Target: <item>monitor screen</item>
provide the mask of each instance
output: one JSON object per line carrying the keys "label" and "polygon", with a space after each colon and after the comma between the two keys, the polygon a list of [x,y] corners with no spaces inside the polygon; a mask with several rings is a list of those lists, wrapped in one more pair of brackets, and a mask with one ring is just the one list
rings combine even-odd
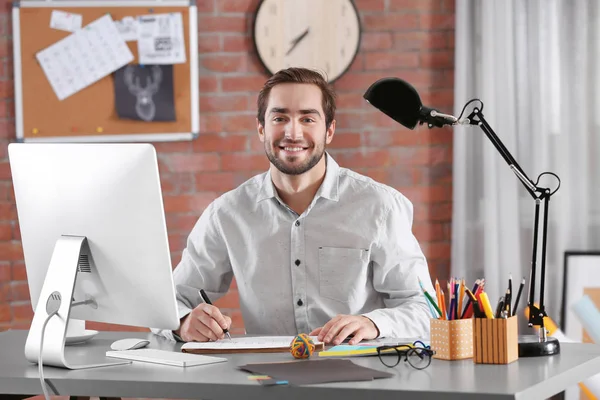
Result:
{"label": "monitor screen", "polygon": [[[179,324],[156,152],[152,144],[142,143],[97,144],[93,143],[13,143],[8,146],[16,203],[32,306],[35,312],[38,302],[46,303],[47,299],[40,296],[50,262],[60,237],[85,237],[90,250],[82,253],[77,263],[61,266],[66,269],[77,268],[72,303],[84,302],[91,299],[94,303],[71,308],[70,318],[116,324],[165,329],[177,329]],[[51,280],[61,278],[48,276],[48,286],[52,285]]]}

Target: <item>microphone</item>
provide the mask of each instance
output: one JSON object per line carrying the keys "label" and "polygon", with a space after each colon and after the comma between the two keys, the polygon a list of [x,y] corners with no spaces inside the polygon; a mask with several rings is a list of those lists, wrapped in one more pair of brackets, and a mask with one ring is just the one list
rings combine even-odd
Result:
{"label": "microphone", "polygon": [[404,126],[412,130],[418,124],[426,124],[431,128],[465,123],[465,121],[460,121],[455,117],[451,115],[441,113],[435,109],[423,106],[419,96],[414,87],[408,83],[398,78],[382,78],[371,85],[367,90],[363,96],[368,102],[390,117]]}

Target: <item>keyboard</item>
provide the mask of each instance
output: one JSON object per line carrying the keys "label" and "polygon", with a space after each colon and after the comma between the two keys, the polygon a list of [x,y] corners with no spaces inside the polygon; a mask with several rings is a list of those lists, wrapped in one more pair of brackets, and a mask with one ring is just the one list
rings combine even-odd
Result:
{"label": "keyboard", "polygon": [[202,355],[165,350],[146,348],[141,349],[116,351],[111,350],[106,352],[106,356],[109,357],[135,361],[152,363],[176,366],[186,367],[211,364],[215,363],[226,362],[226,358]]}

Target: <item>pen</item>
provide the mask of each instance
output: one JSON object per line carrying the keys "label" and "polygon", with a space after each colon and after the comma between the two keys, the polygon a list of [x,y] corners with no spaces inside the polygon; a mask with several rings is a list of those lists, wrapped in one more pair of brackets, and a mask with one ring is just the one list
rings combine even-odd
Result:
{"label": "pen", "polygon": [[521,295],[525,282],[525,278],[523,277],[517,293],[517,296],[513,307],[512,308],[511,313],[512,311],[512,315],[515,315],[517,310],[518,305]]}
{"label": "pen", "polygon": [[512,309],[511,305],[512,299],[512,290],[513,289],[509,288],[506,293],[505,296],[505,301],[503,306],[505,311],[506,311],[507,316],[512,316]]}
{"label": "pen", "polygon": [[500,318],[501,316],[502,311],[504,310],[505,298],[506,297],[500,297],[500,298],[497,304],[495,315],[496,318]]}
{"label": "pen", "polygon": [[[210,305],[212,305],[212,303],[203,289],[202,290],[201,288],[199,292],[204,302]],[[226,334],[231,341],[231,336],[228,330],[229,329],[224,328],[223,330],[224,334]]]}
{"label": "pen", "polygon": [[508,287],[505,298],[505,302],[504,306],[507,312],[508,316],[512,316],[512,296],[513,292],[512,281],[512,274],[509,274],[509,278]]}

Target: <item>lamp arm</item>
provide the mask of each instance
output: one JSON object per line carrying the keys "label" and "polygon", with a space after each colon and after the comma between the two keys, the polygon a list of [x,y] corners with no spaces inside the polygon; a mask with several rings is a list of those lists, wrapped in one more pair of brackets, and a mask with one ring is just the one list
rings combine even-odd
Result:
{"label": "lamp arm", "polygon": [[473,125],[477,125],[481,128],[500,154],[504,159],[525,187],[528,193],[535,199],[540,197],[535,193],[540,190],[535,184],[525,173],[516,160],[504,145],[485,119],[480,108],[475,108],[468,117],[469,124]]}
{"label": "lamp arm", "polygon": [[[538,187],[525,173],[512,155],[504,145],[485,119],[480,109],[476,107],[467,118],[468,124],[472,125],[476,125],[480,127],[519,179],[527,191],[535,199],[535,217],[533,237],[533,244],[528,305],[529,309],[528,326],[539,325],[539,329],[540,341],[546,341],[546,332],[543,319],[546,315],[544,303],[546,247],[547,241],[548,209],[551,193],[550,189],[546,188]],[[536,263],[538,240],[540,203],[544,200],[544,213],[542,229],[542,241],[540,295],[539,307],[536,307],[535,302]]]}

